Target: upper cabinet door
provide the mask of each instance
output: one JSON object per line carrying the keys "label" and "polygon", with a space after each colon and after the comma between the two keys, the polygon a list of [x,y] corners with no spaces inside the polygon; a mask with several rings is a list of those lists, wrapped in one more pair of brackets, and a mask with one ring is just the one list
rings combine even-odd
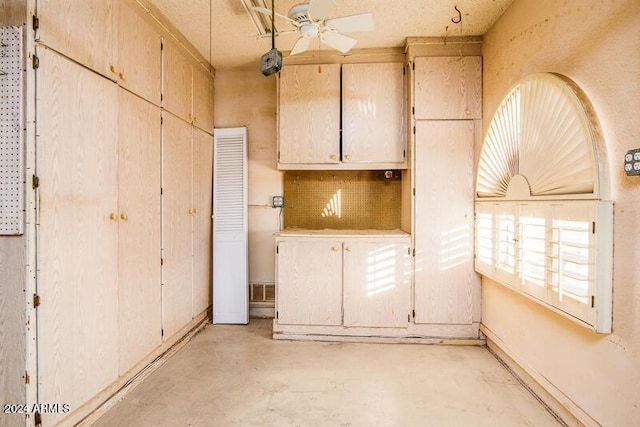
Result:
{"label": "upper cabinet door", "polygon": [[414,95],[415,119],[480,119],[482,114],[482,64],[481,57],[421,57],[415,59],[414,86]]}
{"label": "upper cabinet door", "polygon": [[179,47],[165,40],[163,50],[162,58],[163,80],[163,107],[168,111],[188,122],[192,122],[193,117],[192,112],[193,99],[192,98],[193,74],[193,67],[191,63],[184,55]]}
{"label": "upper cabinet door", "polygon": [[210,134],[213,134],[214,120],[214,101],[213,97],[214,89],[213,77],[200,67],[195,67],[193,74],[193,124],[197,127]]}
{"label": "upper cabinet door", "polygon": [[383,163],[402,164],[405,160],[404,123],[404,65],[400,63],[380,63],[376,64],[343,64],[342,104],[343,108],[343,138],[342,159],[343,163]]}
{"label": "upper cabinet door", "polygon": [[338,164],[340,160],[340,64],[326,64],[321,66],[315,65],[285,66],[280,74],[279,85],[279,164]]}
{"label": "upper cabinet door", "polygon": [[115,62],[117,54],[117,8],[120,3],[115,0],[47,0],[38,2],[39,32],[39,40],[49,47],[102,74],[116,80],[117,74],[110,70],[118,70]]}
{"label": "upper cabinet door", "polygon": [[139,15],[125,2],[121,2],[119,11],[118,60],[116,65],[117,79],[119,84],[138,95],[156,105],[160,105],[161,81],[161,39],[159,34]]}

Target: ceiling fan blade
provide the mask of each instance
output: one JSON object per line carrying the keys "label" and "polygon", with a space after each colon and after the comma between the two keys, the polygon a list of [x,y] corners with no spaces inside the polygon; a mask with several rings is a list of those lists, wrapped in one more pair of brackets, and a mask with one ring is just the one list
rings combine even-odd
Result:
{"label": "ceiling fan blade", "polygon": [[374,25],[373,18],[371,13],[364,13],[330,19],[328,19],[324,22],[326,26],[339,32],[366,32],[374,30]]}
{"label": "ceiling fan blade", "polygon": [[300,53],[301,53],[307,50],[309,46],[311,38],[301,37],[295,43],[289,55],[290,56]]}
{"label": "ceiling fan blade", "polygon": [[307,13],[309,17],[312,21],[322,21],[328,16],[330,11],[334,4],[335,0],[310,0],[309,3]]}
{"label": "ceiling fan blade", "polygon": [[[271,10],[264,7],[255,6],[255,7],[250,8],[253,10],[260,13],[267,15],[270,17],[272,16],[272,12]],[[276,12],[275,15],[276,16],[287,21],[293,25],[300,28],[300,24],[297,22],[284,15],[280,14]]]}
{"label": "ceiling fan blade", "polygon": [[348,52],[357,42],[357,40],[332,31],[328,31],[321,33],[320,37],[322,42],[326,45],[343,53]]}

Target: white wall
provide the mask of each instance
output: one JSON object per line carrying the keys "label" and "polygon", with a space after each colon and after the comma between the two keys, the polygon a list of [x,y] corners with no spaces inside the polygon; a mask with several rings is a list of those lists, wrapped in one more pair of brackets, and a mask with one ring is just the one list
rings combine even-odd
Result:
{"label": "white wall", "polygon": [[216,72],[215,87],[215,128],[228,127],[247,126],[248,135],[249,179],[248,187],[249,219],[249,283],[274,283],[275,247],[273,233],[278,231],[279,209],[270,208],[272,195],[282,195],[282,173],[276,169],[276,76],[266,77],[262,75],[257,64],[253,68],[242,70],[224,70]]}
{"label": "white wall", "polygon": [[501,100],[513,84],[532,72],[558,72],[574,80],[585,92],[594,106],[604,133],[611,181],[611,194],[615,204],[614,223],[614,277],[613,334],[598,335],[571,322],[487,279],[483,281],[482,316],[484,325],[496,339],[496,343],[534,376],[548,382],[548,388],[567,400],[584,422],[615,426],[636,425],[640,419],[640,177],[628,178],[623,171],[623,156],[627,150],[640,147],[640,8],[639,0],[516,0],[486,35],[484,43],[484,104],[485,130]]}

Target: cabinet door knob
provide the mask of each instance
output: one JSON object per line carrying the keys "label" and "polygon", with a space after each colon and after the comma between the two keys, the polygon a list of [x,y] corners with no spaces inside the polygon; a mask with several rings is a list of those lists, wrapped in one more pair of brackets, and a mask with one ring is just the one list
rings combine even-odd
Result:
{"label": "cabinet door knob", "polygon": [[121,79],[121,80],[126,81],[126,75],[122,72],[120,72],[119,75]]}
{"label": "cabinet door knob", "polygon": [[345,247],[345,251],[350,252],[351,252],[351,248],[349,247]]}
{"label": "cabinet door knob", "polygon": [[330,154],[330,159],[334,160],[338,157],[334,154],[332,154],[331,156]]}
{"label": "cabinet door knob", "polygon": [[110,215],[110,219],[113,221],[117,221],[118,219],[118,215],[115,213],[111,213]]}
{"label": "cabinet door knob", "polygon": [[122,213],[120,217],[122,220],[127,221],[128,219],[128,215],[126,213]]}
{"label": "cabinet door knob", "polygon": [[114,74],[118,74],[118,68],[116,66],[112,65],[110,67],[110,71]]}
{"label": "cabinet door knob", "polygon": [[195,214],[199,213],[198,212],[198,211],[195,207],[193,210],[194,215]]}
{"label": "cabinet door knob", "polygon": [[332,251],[337,252],[338,250],[339,249],[335,246],[334,245],[331,249]]}
{"label": "cabinet door knob", "polygon": [[350,160],[351,158],[351,156],[350,155],[346,155],[344,156],[346,160]]}
{"label": "cabinet door knob", "polygon": [[188,213],[189,215],[193,215],[194,211],[191,207],[188,211]]}
{"label": "cabinet door knob", "polygon": [[466,114],[468,117],[471,113],[470,109],[466,109],[465,114],[466,112]]}

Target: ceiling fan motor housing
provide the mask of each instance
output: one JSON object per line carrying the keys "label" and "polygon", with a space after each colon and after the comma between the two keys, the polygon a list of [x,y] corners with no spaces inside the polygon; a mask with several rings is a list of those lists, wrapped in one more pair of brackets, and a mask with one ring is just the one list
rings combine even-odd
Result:
{"label": "ceiling fan motor housing", "polygon": [[309,4],[305,3],[295,5],[289,10],[288,14],[289,18],[297,22],[302,25],[309,24],[311,23],[310,19],[308,15],[308,5]]}

